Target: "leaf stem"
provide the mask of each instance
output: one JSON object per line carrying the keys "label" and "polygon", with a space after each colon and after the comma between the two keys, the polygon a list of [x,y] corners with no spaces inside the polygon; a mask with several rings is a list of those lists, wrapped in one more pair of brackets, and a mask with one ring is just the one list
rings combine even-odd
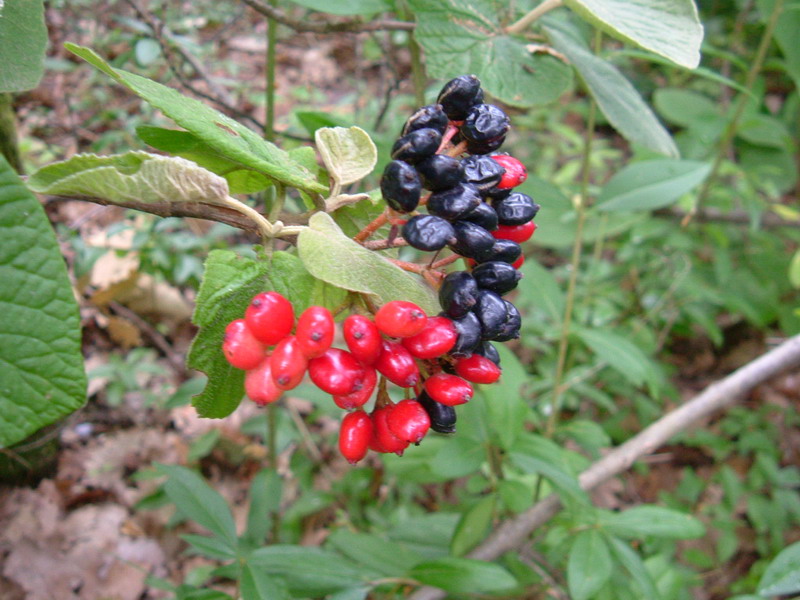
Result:
{"label": "leaf stem", "polygon": [[746,77],[744,87],[748,93],[740,92],[734,111],[727,125],[722,138],[710,172],[703,185],[692,207],[682,221],[682,226],[687,226],[697,213],[700,204],[705,201],[713,186],[725,157],[729,152],[738,128],[739,121],[743,115],[749,95],[757,77],[761,70],[776,27],[783,8],[784,0],[776,0],[765,29],[763,33],[755,56]]}
{"label": "leaf stem", "polygon": [[521,33],[529,26],[540,17],[546,13],[562,5],[564,0],[544,0],[541,3],[516,22],[506,28],[505,31],[508,34],[517,34]]}
{"label": "leaf stem", "polygon": [[[266,116],[264,132],[264,137],[269,141],[274,141],[275,137],[275,131],[274,127],[275,117],[275,86],[276,64],[276,46],[278,22],[273,17],[267,16],[267,38],[266,61]],[[269,5],[275,8],[277,4],[276,0],[269,0]]]}

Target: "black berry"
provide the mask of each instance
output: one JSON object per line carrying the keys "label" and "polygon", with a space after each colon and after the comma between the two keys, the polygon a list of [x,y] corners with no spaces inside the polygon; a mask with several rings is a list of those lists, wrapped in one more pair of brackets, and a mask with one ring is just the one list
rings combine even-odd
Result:
{"label": "black berry", "polygon": [[490,232],[476,224],[466,221],[458,221],[453,224],[455,235],[455,239],[454,243],[449,244],[450,249],[454,252],[467,258],[472,258],[479,262],[485,260],[495,243],[495,239]]}
{"label": "black berry", "polygon": [[464,172],[461,162],[457,159],[449,156],[439,154],[428,158],[419,163],[415,166],[425,188],[432,191],[442,191],[453,187],[460,183],[463,178]]}
{"label": "black berry", "polygon": [[430,428],[435,431],[441,433],[455,433],[456,415],[454,407],[442,404],[432,399],[427,393],[423,391],[418,395],[417,400],[422,406],[430,418]]}
{"label": "black berry", "polygon": [[410,165],[402,161],[394,160],[387,164],[380,182],[380,186],[383,197],[391,208],[399,212],[405,213],[414,211],[419,204],[421,189],[421,182],[416,170]]}
{"label": "black berry", "polygon": [[413,131],[426,128],[431,128],[443,135],[448,124],[448,118],[439,104],[435,104],[422,107],[409,117],[404,126],[401,135],[404,136]]}
{"label": "black berry", "polygon": [[528,195],[518,192],[514,192],[507,197],[501,200],[492,203],[498,215],[500,225],[521,225],[530,221],[536,216],[540,207]]}
{"label": "black berry", "polygon": [[462,135],[466,140],[480,144],[494,141],[504,137],[508,131],[511,119],[498,107],[490,104],[477,104],[470,109],[460,129]]}
{"label": "black berry", "polygon": [[483,193],[493,188],[498,184],[505,172],[504,168],[488,155],[473,155],[465,158],[461,161],[464,168],[464,178],[466,182],[474,185]]}
{"label": "black berry", "polygon": [[482,202],[481,198],[477,190],[473,186],[466,184],[459,184],[454,187],[440,192],[433,193],[430,197],[427,205],[429,213],[443,218],[452,221],[459,219],[471,211]]}
{"label": "black berry", "polygon": [[455,233],[451,224],[444,219],[431,215],[418,215],[413,217],[403,226],[402,233],[404,239],[414,248],[425,251],[438,251],[455,240]]}
{"label": "black berry", "polygon": [[392,147],[391,154],[392,159],[399,160],[414,164],[435,154],[441,144],[442,134],[431,128],[423,128],[411,132],[399,138]]}
{"label": "black berry", "polygon": [[482,102],[483,96],[479,79],[474,75],[464,75],[451,80],[444,85],[436,101],[443,106],[442,107],[449,119],[456,121],[460,121],[464,120],[471,108],[477,103]]}
{"label": "black berry", "polygon": [[439,300],[442,307],[447,316],[454,319],[462,317],[472,310],[476,303],[479,290],[477,282],[471,274],[465,271],[449,273],[444,279],[439,290]]}
{"label": "black berry", "polygon": [[505,140],[505,136],[493,140],[482,142],[471,140],[467,140],[467,151],[471,154],[487,154],[498,150],[503,144]]}
{"label": "black berry", "polygon": [[493,340],[502,330],[507,318],[507,308],[504,300],[497,293],[487,290],[481,290],[478,295],[478,301],[472,313],[477,316],[481,326],[481,336],[483,340]]}
{"label": "black berry", "polygon": [[481,323],[477,316],[474,312],[470,312],[460,318],[453,320],[453,324],[457,330],[458,338],[450,353],[455,356],[462,355],[469,355],[481,341],[482,329]]}
{"label": "black berry", "polygon": [[491,261],[478,265],[473,269],[472,274],[479,287],[483,289],[487,289],[496,293],[502,295],[516,288],[521,275],[511,264],[505,262],[495,261]]}
{"label": "black berry", "polygon": [[492,343],[487,341],[482,343],[475,349],[473,353],[481,355],[495,363],[496,365],[500,366],[500,357],[498,351]]}
{"label": "black berry", "polygon": [[497,214],[493,207],[485,202],[481,202],[477,207],[462,217],[465,220],[474,223],[490,231],[497,229],[499,223]]}
{"label": "black berry", "polygon": [[493,340],[502,342],[511,340],[519,337],[521,325],[521,316],[518,310],[511,302],[504,300],[506,307],[506,315],[505,320],[498,334],[493,339]]}
{"label": "black berry", "polygon": [[485,261],[478,261],[480,262],[499,261],[511,264],[515,263],[521,255],[522,251],[521,247],[518,243],[511,240],[503,239],[497,239],[494,244]]}

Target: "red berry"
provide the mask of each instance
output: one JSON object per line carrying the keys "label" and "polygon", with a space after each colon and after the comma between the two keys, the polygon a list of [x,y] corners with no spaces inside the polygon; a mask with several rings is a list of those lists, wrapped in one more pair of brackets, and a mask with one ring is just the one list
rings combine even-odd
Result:
{"label": "red berry", "polygon": [[256,368],[265,356],[266,347],[256,339],[247,325],[244,319],[237,319],[228,324],[225,331],[222,348],[226,358],[231,365],[237,368],[246,370]]}
{"label": "red berry", "polygon": [[491,232],[496,239],[505,239],[520,243],[524,242],[531,238],[537,227],[534,221],[528,221],[530,222],[519,225],[499,225],[496,230]]}
{"label": "red berry", "polygon": [[274,345],[290,333],[294,324],[294,311],[290,302],[278,292],[262,292],[253,298],[245,313],[245,319],[253,334],[258,340],[267,345]]}
{"label": "red berry", "polygon": [[351,353],[363,364],[373,364],[379,356],[382,340],[380,332],[374,322],[368,318],[361,315],[354,314],[347,317],[343,323],[343,332],[346,344]]}
{"label": "red berry", "polygon": [[521,255],[512,265],[515,269],[519,269],[523,264],[525,261],[525,256]]}
{"label": "red berry", "polygon": [[430,418],[422,405],[414,399],[406,399],[395,405],[387,415],[387,423],[390,430],[398,439],[417,444],[422,440],[430,427]]}
{"label": "red berry", "polygon": [[271,357],[267,357],[255,368],[247,372],[245,376],[245,391],[247,395],[252,401],[261,406],[275,401],[283,394],[283,390],[277,387],[272,377],[271,368]]}
{"label": "red berry", "polygon": [[460,377],[445,373],[439,373],[427,379],[424,384],[425,390],[432,399],[441,404],[451,406],[455,406],[466,403],[473,397],[474,391],[472,385]]}
{"label": "red berry", "polygon": [[374,426],[370,417],[365,411],[356,411],[346,415],[341,423],[338,444],[341,454],[346,458],[349,463],[354,464],[363,459],[367,452],[370,440],[373,435]]}
{"label": "red berry", "polygon": [[505,173],[501,178],[500,182],[495,186],[499,189],[510,189],[519,185],[527,179],[527,171],[525,166],[517,159],[508,155],[493,155],[492,158],[505,169]]}
{"label": "red berry", "polygon": [[308,358],[315,358],[321,355],[330,348],[334,338],[335,328],[333,317],[329,309],[319,306],[311,306],[302,313],[298,320],[296,334],[302,353]]}
{"label": "red berry", "polygon": [[321,356],[310,360],[308,364],[308,372],[313,383],[328,394],[335,395],[346,395],[352,393],[361,379],[364,375],[363,367],[358,362],[349,352],[336,348],[330,348]]}
{"label": "red berry", "polygon": [[368,402],[375,388],[377,381],[377,374],[374,368],[366,365],[363,369],[363,374],[355,384],[358,389],[348,394],[342,395],[334,395],[333,399],[336,405],[345,410],[350,410],[361,407]]}
{"label": "red berry", "polygon": [[294,336],[288,336],[281,341],[275,348],[272,354],[271,363],[272,377],[275,382],[277,387],[283,390],[290,390],[297,386],[302,380],[305,374],[309,360],[303,355],[299,346],[299,340]]}
{"label": "red berry", "polygon": [[380,448],[379,452],[391,453],[393,452],[401,455],[410,442],[401,439],[393,434],[388,425],[388,416],[395,406],[389,405],[373,410],[372,415],[372,420],[374,425],[373,442],[370,447]]}
{"label": "red berry", "polygon": [[457,341],[458,334],[451,320],[445,317],[433,317],[428,319],[424,329],[418,334],[401,340],[401,344],[415,357],[423,359],[430,359],[439,357],[450,351]]}
{"label": "red berry", "polygon": [[384,340],[382,344],[381,354],[375,364],[375,368],[390,381],[396,385],[406,388],[414,386],[419,380],[419,369],[412,355],[401,344]]}
{"label": "red berry", "polygon": [[473,354],[466,358],[459,359],[455,364],[456,373],[463,378],[473,383],[486,384],[490,384],[496,382],[499,378],[501,374],[501,369],[493,362],[489,359],[477,354]]}
{"label": "red berry", "polygon": [[415,335],[423,329],[427,320],[427,316],[419,306],[411,302],[403,301],[391,301],[380,308],[375,316],[375,323],[379,330],[387,336],[403,338]]}

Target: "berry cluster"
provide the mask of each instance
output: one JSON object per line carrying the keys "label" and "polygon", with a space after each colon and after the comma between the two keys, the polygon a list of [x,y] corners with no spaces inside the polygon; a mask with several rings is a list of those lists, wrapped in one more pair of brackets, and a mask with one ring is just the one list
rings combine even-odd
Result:
{"label": "berry cluster", "polygon": [[[307,372],[313,384],[332,396],[336,406],[351,412],[341,422],[339,448],[344,457],[353,464],[364,458],[368,450],[401,454],[410,443],[418,444],[430,429],[444,433],[453,433],[456,419],[453,406],[467,402],[474,395],[471,383],[491,383],[499,379],[500,369],[490,360],[478,355],[455,359],[446,357],[458,343],[459,333],[451,320],[445,317],[428,317],[418,305],[404,301],[393,301],[382,306],[372,318],[357,314],[350,315],[342,323],[341,331],[347,350],[333,347],[337,329],[331,312],[324,307],[312,306],[305,310],[295,322],[293,307],[287,299],[275,292],[265,292],[254,296],[242,319],[234,320],[226,327],[222,350],[231,365],[246,371],[245,390],[249,398],[261,406],[273,402],[286,391],[297,387]],[[386,390],[386,381],[414,392],[414,397],[393,403]],[[378,388],[374,409],[368,414],[363,408]],[[441,372],[445,366],[453,373]]]}
{"label": "berry cluster", "polygon": [[514,305],[501,297],[515,288],[521,276],[517,269],[524,260],[520,244],[532,236],[536,228],[533,220],[540,207],[528,195],[513,190],[527,178],[526,168],[515,158],[506,154],[495,154],[504,141],[511,121],[499,107],[484,103],[480,81],[473,75],[464,75],[450,81],[442,89],[435,104],[420,108],[407,121],[392,151],[392,161],[387,165],[381,180],[381,190],[390,208],[398,213],[413,213],[420,205],[426,205],[428,214],[415,214],[403,225],[402,234],[408,244],[420,250],[437,252],[445,247],[468,260],[471,270],[449,273],[439,288],[439,297],[445,316],[451,319],[459,334],[458,341],[450,353],[456,356],[479,355],[497,362],[497,353],[490,341],[507,341],[518,337],[521,324],[520,314]]}

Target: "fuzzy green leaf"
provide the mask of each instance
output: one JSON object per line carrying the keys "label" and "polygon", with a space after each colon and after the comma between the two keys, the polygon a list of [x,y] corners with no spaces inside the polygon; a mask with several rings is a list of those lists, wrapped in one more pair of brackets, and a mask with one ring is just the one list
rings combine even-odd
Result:
{"label": "fuzzy green leaf", "polygon": [[80,318],[68,275],[56,238],[41,204],[25,186],[4,158],[0,157],[0,253],[0,348],[0,449],[22,440],[44,426],[55,422],[81,407],[85,402],[86,380],[81,349]]}
{"label": "fuzzy green leaf", "polygon": [[44,72],[44,62],[48,38],[44,17],[44,7],[43,0],[7,0],[0,2],[0,93],[25,91],[37,87]]}
{"label": "fuzzy green leaf", "polygon": [[330,175],[339,185],[343,186],[359,181],[371,173],[377,161],[377,148],[367,132],[360,128],[354,126],[349,128],[337,127],[326,127],[316,130],[315,137],[317,148]]}

